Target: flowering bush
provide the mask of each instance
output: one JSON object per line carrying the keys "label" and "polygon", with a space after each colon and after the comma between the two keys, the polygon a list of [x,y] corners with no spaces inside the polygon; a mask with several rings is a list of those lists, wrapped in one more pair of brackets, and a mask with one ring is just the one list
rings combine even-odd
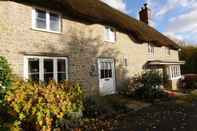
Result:
{"label": "flowering bush", "polygon": [[6,96],[5,98],[7,102],[14,111],[16,114],[18,119],[19,120],[15,123],[19,125],[24,125],[24,123],[32,123],[29,125],[34,125],[37,131],[38,130],[49,130],[53,129],[54,125],[58,120],[66,118],[67,119],[71,118],[75,111],[79,113],[82,112],[83,108],[83,93],[79,84],[76,84],[71,82],[65,81],[61,83],[57,83],[52,81],[47,85],[34,83],[30,82],[18,81],[13,84],[12,88],[8,91]]}

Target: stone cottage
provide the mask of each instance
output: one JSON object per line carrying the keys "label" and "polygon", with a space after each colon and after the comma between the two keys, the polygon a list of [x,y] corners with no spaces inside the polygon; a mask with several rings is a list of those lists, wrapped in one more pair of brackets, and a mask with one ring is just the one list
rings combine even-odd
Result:
{"label": "stone cottage", "polygon": [[11,65],[14,73],[23,78],[38,81],[48,81],[52,79],[57,81],[66,80],[73,80],[77,81],[83,85],[85,92],[89,95],[96,95],[100,94],[104,95],[116,93],[121,87],[121,83],[128,78],[147,69],[158,69],[169,76],[169,85],[173,90],[177,90],[177,81],[181,76],[180,65],[184,63],[179,60],[178,51],[179,53],[179,46],[165,36],[148,25],[148,9],[146,4],[139,13],[141,20],[137,20],[97,0],[28,0],[4,0],[0,2],[0,56],[6,57]]}

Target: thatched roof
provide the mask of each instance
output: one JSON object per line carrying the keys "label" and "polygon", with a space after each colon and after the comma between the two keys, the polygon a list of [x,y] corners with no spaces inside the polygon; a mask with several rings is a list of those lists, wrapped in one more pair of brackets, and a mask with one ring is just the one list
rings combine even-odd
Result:
{"label": "thatched roof", "polygon": [[167,37],[162,34],[146,24],[127,15],[103,3],[98,0],[13,0],[11,1],[22,2],[28,4],[33,4],[41,6],[46,6],[50,8],[56,9],[60,11],[71,18],[81,22],[85,22],[87,24],[92,24],[96,23],[105,25],[109,25],[114,27],[118,30],[122,32],[127,33],[131,38],[137,42],[141,43],[145,42],[149,42],[156,45],[157,46],[165,46],[169,47],[173,49],[178,49],[179,47],[178,45]]}

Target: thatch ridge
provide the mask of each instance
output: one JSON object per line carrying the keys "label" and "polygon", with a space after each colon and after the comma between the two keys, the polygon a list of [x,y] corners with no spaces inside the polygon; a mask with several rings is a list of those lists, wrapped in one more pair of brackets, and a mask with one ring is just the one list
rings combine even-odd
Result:
{"label": "thatch ridge", "polygon": [[114,27],[118,30],[127,34],[134,40],[137,42],[141,43],[146,42],[154,44],[157,46],[166,46],[173,49],[179,49],[180,47],[166,36],[162,34],[153,28],[144,23],[117,10],[98,0],[13,0],[11,1],[21,2],[29,4],[35,4],[41,6],[47,6],[48,8],[52,8],[56,9],[60,11],[71,18],[77,20],[77,21],[86,22],[90,24],[96,24],[96,23],[105,25],[109,25]]}

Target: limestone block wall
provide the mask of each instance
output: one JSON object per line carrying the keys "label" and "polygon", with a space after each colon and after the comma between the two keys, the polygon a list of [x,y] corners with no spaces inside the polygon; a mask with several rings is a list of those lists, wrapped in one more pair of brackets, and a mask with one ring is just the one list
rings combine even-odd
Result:
{"label": "limestone block wall", "polygon": [[[155,47],[155,54],[152,58],[148,53],[148,43],[136,43],[129,38],[126,34],[117,31],[117,41],[114,43],[104,41],[104,26],[96,24],[89,25],[68,19],[67,20],[67,16],[63,16],[62,21],[62,33],[53,33],[41,31],[36,30],[32,29],[32,7],[31,6],[13,2],[9,1],[0,1],[0,15],[2,19],[0,21],[0,31],[1,31],[0,38],[0,55],[5,56],[9,61],[15,74],[23,77],[24,67],[24,56],[27,55],[62,56],[68,57],[69,62],[68,73],[69,79],[78,81],[84,86],[84,90],[89,93],[87,94],[95,95],[99,93],[99,82],[97,66],[97,62],[98,58],[112,58],[115,60],[116,74],[116,78],[117,86],[121,88],[121,81],[125,79],[143,71],[143,67],[148,60],[162,60],[175,61],[179,59],[178,55],[178,51],[171,50],[171,56],[166,56],[164,47]],[[128,65],[125,67],[124,62],[125,57],[127,59]]]}

